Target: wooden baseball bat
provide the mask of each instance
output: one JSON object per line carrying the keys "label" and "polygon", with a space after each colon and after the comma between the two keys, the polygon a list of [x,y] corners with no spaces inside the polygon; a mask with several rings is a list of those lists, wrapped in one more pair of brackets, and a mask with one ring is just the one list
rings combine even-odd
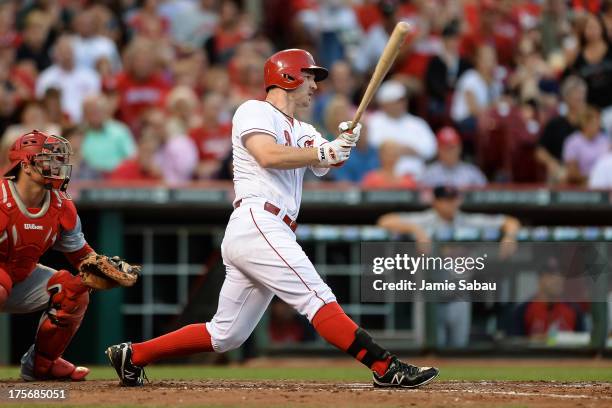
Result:
{"label": "wooden baseball bat", "polygon": [[412,26],[406,22],[399,22],[396,25],[389,39],[377,64],[356,112],[352,120],[353,127],[359,122],[362,116],[387,73],[394,62],[403,44],[408,33],[412,30]]}

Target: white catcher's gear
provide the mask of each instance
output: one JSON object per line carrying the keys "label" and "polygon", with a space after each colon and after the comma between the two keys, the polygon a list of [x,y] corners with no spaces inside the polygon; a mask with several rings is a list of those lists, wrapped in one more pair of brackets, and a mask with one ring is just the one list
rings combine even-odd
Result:
{"label": "white catcher's gear", "polygon": [[333,141],[322,145],[318,149],[318,155],[321,167],[328,167],[336,165],[349,159],[351,149],[354,145],[354,143],[347,143],[345,139],[338,138]]}
{"label": "white catcher's gear", "polygon": [[352,130],[348,130],[352,127],[352,121],[346,121],[341,123],[340,123],[338,128],[340,133],[339,138],[354,146],[358,141],[360,136],[360,132],[362,127],[361,123],[357,123],[357,124]]}

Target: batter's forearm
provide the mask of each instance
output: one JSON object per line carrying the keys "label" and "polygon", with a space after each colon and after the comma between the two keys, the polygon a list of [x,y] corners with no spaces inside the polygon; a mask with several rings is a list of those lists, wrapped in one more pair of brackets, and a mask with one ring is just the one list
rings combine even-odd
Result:
{"label": "batter's forearm", "polygon": [[274,147],[268,150],[257,158],[256,159],[262,168],[277,169],[293,169],[305,167],[312,165],[318,165],[320,162],[317,148],[301,148],[279,145],[275,145]]}

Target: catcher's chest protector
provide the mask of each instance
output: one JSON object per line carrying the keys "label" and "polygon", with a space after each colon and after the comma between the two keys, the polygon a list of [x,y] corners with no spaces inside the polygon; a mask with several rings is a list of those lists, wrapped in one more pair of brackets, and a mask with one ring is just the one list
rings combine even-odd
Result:
{"label": "catcher's chest protector", "polygon": [[48,193],[42,208],[28,211],[18,198],[13,195],[7,180],[2,180],[0,187],[0,266],[4,267],[12,279],[14,284],[23,281],[35,267],[43,253],[47,251],[56,241],[61,228],[68,230],[73,229],[76,223],[76,212],[71,217],[74,207],[66,197],[53,190]]}

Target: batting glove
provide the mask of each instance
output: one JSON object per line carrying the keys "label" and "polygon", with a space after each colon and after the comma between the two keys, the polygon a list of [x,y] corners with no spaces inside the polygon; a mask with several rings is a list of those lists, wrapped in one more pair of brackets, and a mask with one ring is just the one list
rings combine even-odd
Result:
{"label": "batting glove", "polygon": [[352,129],[350,129],[352,125],[352,121],[346,121],[339,124],[338,128],[340,133],[339,138],[343,140],[352,146],[356,145],[356,144],[359,139],[362,126],[361,123],[357,123],[357,125]]}
{"label": "batting glove", "polygon": [[349,158],[352,145],[348,147],[346,142],[340,138],[338,138],[331,142],[325,143],[318,148],[318,156],[320,164],[320,167],[337,167],[341,163],[345,162]]}

